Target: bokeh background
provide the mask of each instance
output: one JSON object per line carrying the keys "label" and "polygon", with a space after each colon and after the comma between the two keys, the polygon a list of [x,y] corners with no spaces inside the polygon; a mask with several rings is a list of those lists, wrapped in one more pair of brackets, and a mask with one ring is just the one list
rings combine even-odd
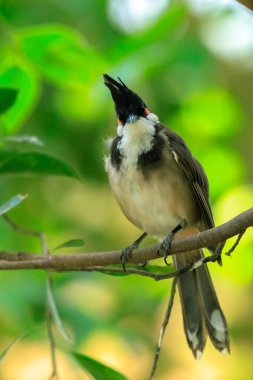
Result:
{"label": "bokeh background", "polygon": [[[158,114],[161,121],[180,133],[206,169],[210,182],[212,202],[216,224],[224,222],[253,205],[253,127],[253,13],[234,1],[188,0],[183,1],[153,0],[74,0],[47,0],[43,1],[19,0],[1,0],[0,5],[0,86],[14,86],[20,90],[17,103],[0,120],[2,137],[14,135],[36,135],[44,144],[43,150],[63,158],[77,170],[82,181],[63,177],[31,175],[1,175],[1,203],[19,192],[28,193],[29,198],[9,214],[21,226],[45,232],[50,249],[71,238],[85,239],[85,247],[70,251],[102,251],[122,248],[139,236],[139,231],[126,220],[118,208],[109,188],[103,166],[103,157],[106,151],[104,140],[115,133],[116,125],[113,106],[108,90],[104,87],[101,75],[106,72],[113,76],[119,76],[146,100],[153,112]],[[151,367],[155,345],[168,300],[171,282],[167,281],[157,283],[150,279],[135,277],[114,277],[101,274],[72,273],[53,275],[55,296],[59,311],[67,328],[77,338],[73,348],[119,370],[132,380],[145,380]],[[230,327],[231,339],[231,356],[223,357],[208,343],[202,361],[194,360],[184,337],[178,294],[165,337],[156,380],[200,379],[213,380],[249,380],[253,378],[253,308],[252,293],[253,261],[252,232],[248,231],[231,258],[225,256],[223,268],[211,264],[210,269]],[[50,354],[45,325],[45,273],[36,271],[8,272],[0,273],[0,345],[2,350],[16,337],[25,332],[32,330],[28,336],[16,344],[1,363],[0,378],[6,380],[46,380],[50,372]],[[34,238],[16,233],[4,221],[0,220],[1,250],[39,252],[39,242]],[[61,347],[68,346],[55,331],[59,345],[57,356],[61,380],[89,379],[69,357]],[[31,146],[21,145],[20,149],[29,150]]]}

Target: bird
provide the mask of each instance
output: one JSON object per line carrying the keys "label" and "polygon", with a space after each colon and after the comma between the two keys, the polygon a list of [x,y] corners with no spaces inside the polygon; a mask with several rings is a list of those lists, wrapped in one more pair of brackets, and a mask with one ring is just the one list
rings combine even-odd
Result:
{"label": "bird", "polygon": [[[112,191],[123,213],[129,221],[143,231],[142,235],[132,244],[122,250],[121,259],[124,268],[132,253],[148,234],[156,238],[161,242],[158,254],[162,252],[166,261],[173,238],[182,238],[214,227],[214,221],[209,199],[209,183],[202,165],[195,159],[184,141],[177,133],[160,123],[158,116],[154,114],[139,95],[127,87],[118,76],[117,80],[104,73],[104,84],[109,89],[114,103],[117,120],[117,133],[116,137],[109,139],[108,146],[109,153],[105,160],[105,166]],[[196,359],[200,359],[203,353],[208,335],[215,349],[225,355],[230,353],[230,347],[228,327],[225,316],[221,308],[206,263],[188,271],[183,271],[177,281],[181,303],[184,331],[188,345]],[[173,265],[179,270],[202,260],[204,256],[202,249],[198,249],[193,251],[172,255]],[[217,244],[208,248],[214,255],[217,249]]]}

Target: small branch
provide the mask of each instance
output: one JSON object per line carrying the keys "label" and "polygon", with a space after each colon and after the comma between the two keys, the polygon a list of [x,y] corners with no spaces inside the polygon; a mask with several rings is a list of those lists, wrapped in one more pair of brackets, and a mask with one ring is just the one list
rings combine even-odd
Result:
{"label": "small branch", "polygon": [[173,307],[174,299],[176,291],[177,278],[175,277],[172,283],[172,286],[168,305],[166,311],[164,320],[161,327],[157,344],[154,358],[153,363],[150,374],[148,380],[152,380],[154,377],[157,368],[158,362],[160,355],[161,347],[165,331],[169,322],[170,317],[172,308]]}
{"label": "small branch", "polygon": [[12,228],[14,230],[20,233],[37,237],[41,238],[41,233],[36,231],[31,230],[18,225],[6,214],[5,213],[2,217]]}
{"label": "small branch", "polygon": [[243,231],[239,234],[238,235],[236,240],[232,247],[225,253],[225,255],[230,256],[231,256],[231,254],[235,249],[238,245],[240,241],[244,234],[245,234],[246,230]]}
{"label": "small branch", "polygon": [[[58,313],[53,297],[51,273],[46,272],[46,322],[48,337],[50,345],[51,358],[52,362],[52,371],[49,380],[53,380],[54,379],[59,380],[57,369],[56,356],[56,346],[54,337],[53,333],[52,322],[54,315]],[[45,235],[44,233],[28,229],[18,225],[7,215],[2,215],[5,220],[16,232],[37,237],[40,241],[41,249],[41,256],[46,259],[50,257]],[[52,308],[53,304],[55,309],[53,314]]]}
{"label": "small branch", "polygon": [[50,345],[51,358],[52,364],[52,371],[50,376],[48,380],[53,380],[54,378],[57,380],[59,379],[58,376],[56,358],[56,348],[55,341],[52,329],[52,319],[48,303],[47,301],[46,310],[46,318],[47,332]]}
{"label": "small branch", "polygon": [[253,0],[237,0],[240,4],[244,5],[244,6],[252,11],[253,11]]}
{"label": "small branch", "polygon": [[[101,252],[57,255],[44,257],[34,254],[30,254],[21,252],[16,254],[5,252],[0,252],[0,270],[35,269],[40,269],[60,272],[69,271],[82,271],[88,268],[101,267],[108,265],[120,264],[120,255],[121,251],[112,251],[108,252]],[[232,237],[240,234],[248,228],[253,226],[253,207],[235,217],[229,221],[219,226],[199,233],[195,235],[182,239],[176,239],[172,242],[170,255],[180,253],[210,246],[223,242]],[[129,259],[129,263],[140,263],[158,258],[157,253],[158,245],[154,245],[146,248],[140,248],[133,252],[131,259]]]}
{"label": "small branch", "polygon": [[41,246],[41,254],[46,257],[47,255],[48,257],[48,251],[45,234],[42,232],[40,232],[25,228],[25,227],[19,225],[12,220],[8,215],[4,214],[3,216],[2,214],[3,219],[10,225],[12,229],[19,233],[32,236],[39,238]]}

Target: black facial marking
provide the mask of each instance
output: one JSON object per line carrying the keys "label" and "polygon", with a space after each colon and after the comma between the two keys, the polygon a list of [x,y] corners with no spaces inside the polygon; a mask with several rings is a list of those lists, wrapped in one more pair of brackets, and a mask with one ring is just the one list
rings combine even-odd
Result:
{"label": "black facial marking", "polygon": [[162,158],[162,152],[164,145],[164,141],[157,133],[154,138],[154,143],[152,149],[149,151],[141,154],[138,159],[137,165],[140,170],[148,169],[149,168],[151,169],[157,167]]}
{"label": "black facial marking", "polygon": [[111,164],[118,170],[119,170],[122,160],[122,156],[118,148],[118,145],[122,137],[118,136],[113,140],[111,147],[110,156]]}
{"label": "black facial marking", "polygon": [[121,80],[117,81],[106,74],[104,74],[104,84],[108,87],[110,91],[115,104],[115,108],[117,116],[124,126],[130,114],[141,117],[145,117],[146,115],[145,109],[146,105],[144,101],[135,93],[126,86]]}

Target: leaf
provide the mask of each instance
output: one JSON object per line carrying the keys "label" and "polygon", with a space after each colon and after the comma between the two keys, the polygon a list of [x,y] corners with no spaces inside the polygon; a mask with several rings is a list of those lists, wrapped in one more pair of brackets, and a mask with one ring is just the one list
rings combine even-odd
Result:
{"label": "leaf", "polygon": [[9,88],[0,88],[0,114],[1,114],[5,113],[8,109],[12,107],[15,102],[19,91],[17,89]]}
{"label": "leaf", "polygon": [[0,352],[0,363],[8,353],[15,345],[20,339],[20,337],[16,337],[15,339],[14,337],[14,340],[8,344],[4,350]]}
{"label": "leaf", "polygon": [[38,325],[31,328],[27,331],[21,334],[12,340],[0,353],[0,362],[2,361],[9,352],[16,344],[24,339],[34,331],[40,329],[42,328],[40,327],[44,327],[44,323],[43,326]]}
{"label": "leaf", "polygon": [[[186,14],[186,10],[185,6],[178,5],[180,6],[170,7],[165,11],[153,26],[143,31],[134,34],[130,36],[121,37],[118,43],[113,44],[111,49],[108,49],[107,53],[110,63],[116,63],[121,62],[127,59],[131,55],[141,51],[143,52],[140,56],[143,60],[143,53],[146,48],[150,57],[150,47],[158,41],[168,40],[170,38],[170,34],[174,32],[176,27],[185,19]],[[137,71],[139,69],[136,67]],[[152,60],[149,61],[152,63]]]}
{"label": "leaf", "polygon": [[127,380],[127,377],[111,368],[85,355],[75,352],[72,351],[71,354],[77,361],[81,367],[83,369],[91,374],[95,379],[96,380]]}
{"label": "leaf", "polygon": [[52,286],[52,282],[51,278],[48,273],[47,278],[46,287],[47,301],[50,313],[54,321],[59,332],[60,332],[64,339],[65,339],[71,343],[74,343],[74,340],[70,337],[65,328],[62,321],[60,316],[54,299]]}
{"label": "leaf", "polygon": [[[219,138],[223,137],[227,138],[232,135],[235,135],[240,127],[242,118],[241,111],[236,101],[228,91],[222,88],[216,87],[211,87],[203,90],[194,92],[184,99],[175,120],[173,122],[188,133],[195,139],[206,141],[210,140],[212,138]],[[195,128],[191,128],[194,124]]]}
{"label": "leaf", "polygon": [[16,344],[17,343],[27,337],[34,329],[34,328],[20,335],[15,338],[8,344],[4,350],[0,352],[0,362],[2,361],[9,352]]}
{"label": "leaf", "polygon": [[65,87],[67,83],[71,85],[82,82],[86,85],[90,81],[96,80],[103,70],[105,66],[103,58],[92,48],[88,44],[82,36],[78,34],[75,30],[63,25],[48,24],[35,26],[25,28],[19,32],[19,42],[22,50],[31,61],[35,63],[37,68],[40,69],[44,76],[53,82],[64,86]]}
{"label": "leaf", "polygon": [[9,143],[27,143],[39,146],[44,146],[44,143],[36,136],[24,135],[20,135],[22,136],[10,136],[4,137],[3,136],[2,141]]}
{"label": "leaf", "polygon": [[69,240],[55,247],[53,250],[55,250],[68,247],[80,247],[84,246],[85,243],[83,239],[73,239]]}
{"label": "leaf", "polygon": [[0,154],[0,174],[28,173],[36,174],[41,175],[52,175],[72,177],[78,179],[78,175],[66,162],[59,158],[55,156],[42,152],[28,152],[6,151],[2,151]]}
{"label": "leaf", "polygon": [[11,65],[8,67],[3,69],[0,61],[0,70],[3,72],[0,76],[0,87],[11,88],[15,88],[19,92],[15,102],[10,108],[8,108],[1,118],[1,122],[3,125],[3,130],[8,134],[12,133],[15,131],[25,122],[32,112],[38,100],[40,89],[39,81],[29,66],[29,69],[25,64],[21,63],[18,65]]}
{"label": "leaf", "polygon": [[[174,269],[173,265],[169,266],[166,265],[162,266],[151,265],[147,265],[144,267],[140,267],[139,265],[130,263],[132,264],[129,264],[131,268],[138,270],[142,270],[144,272],[151,273],[159,275],[168,274],[174,272],[175,268]],[[126,268],[126,272],[114,272],[106,271],[106,267],[105,265],[104,269],[105,271],[99,273],[101,273],[112,276],[119,277],[131,275],[135,275],[132,273],[128,273],[127,270],[127,266]],[[113,268],[118,269],[116,268],[122,269],[122,265],[120,264],[116,264],[114,265],[110,265],[107,269]]]}
{"label": "leaf", "polygon": [[28,195],[26,194],[18,194],[7,201],[7,202],[0,206],[0,215],[3,215],[19,204],[25,199],[26,199]]}
{"label": "leaf", "polygon": [[[141,268],[143,270],[149,273],[153,273],[161,275],[163,274],[167,274],[171,273],[175,271],[175,269],[173,265],[161,265],[163,266],[157,265],[147,265],[143,268]],[[140,267],[138,268],[139,270],[140,268]]]}

